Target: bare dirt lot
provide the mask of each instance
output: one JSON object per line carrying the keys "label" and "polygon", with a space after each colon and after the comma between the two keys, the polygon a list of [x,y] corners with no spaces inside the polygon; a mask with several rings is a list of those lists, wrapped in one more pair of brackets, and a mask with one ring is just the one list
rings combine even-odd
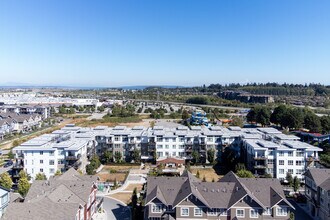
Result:
{"label": "bare dirt lot", "polygon": [[222,176],[217,174],[213,168],[193,168],[192,166],[191,171],[192,173],[196,175],[198,170],[200,175],[199,179],[200,178],[201,179],[203,179],[204,175],[207,182],[212,182],[213,178],[215,180],[213,181],[218,181]]}

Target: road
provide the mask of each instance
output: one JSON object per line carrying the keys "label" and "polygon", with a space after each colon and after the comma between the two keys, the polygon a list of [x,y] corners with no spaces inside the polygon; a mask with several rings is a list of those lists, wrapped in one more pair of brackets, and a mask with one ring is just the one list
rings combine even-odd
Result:
{"label": "road", "polygon": [[209,105],[193,104],[178,102],[164,101],[148,100],[132,99],[128,99],[132,101],[145,102],[160,102],[167,103],[175,105],[193,106],[196,107],[205,107],[216,108],[232,110],[245,110],[250,108],[236,107],[225,106],[215,105]]}
{"label": "road", "polygon": [[130,209],[126,205],[119,202],[115,200],[108,197],[104,197],[103,206],[103,207],[107,214],[107,220],[116,220],[114,219],[121,220],[130,220],[131,218]]}

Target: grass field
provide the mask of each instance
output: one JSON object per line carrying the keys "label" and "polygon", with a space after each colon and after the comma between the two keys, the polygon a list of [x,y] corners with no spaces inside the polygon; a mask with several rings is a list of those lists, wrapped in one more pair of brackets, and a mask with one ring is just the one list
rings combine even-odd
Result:
{"label": "grass field", "polygon": [[203,179],[204,175],[205,177],[207,182],[212,182],[213,178],[216,182],[217,181],[223,176],[217,174],[213,168],[193,168],[192,166],[191,171],[192,173],[196,175],[198,170],[200,174],[200,179]]}

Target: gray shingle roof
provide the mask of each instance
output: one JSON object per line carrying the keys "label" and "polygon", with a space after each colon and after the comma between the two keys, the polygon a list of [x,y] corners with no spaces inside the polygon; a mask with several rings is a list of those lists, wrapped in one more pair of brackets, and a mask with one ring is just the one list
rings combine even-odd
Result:
{"label": "gray shingle roof", "polygon": [[315,168],[311,168],[307,170],[304,175],[312,179],[313,179],[317,186],[320,186],[323,182],[329,178],[330,178],[330,169],[323,169]]}
{"label": "gray shingle roof", "polygon": [[263,208],[272,207],[282,201],[286,203],[293,208],[293,207],[286,199],[282,188],[279,181],[277,179],[267,178],[258,179],[254,178],[239,178],[232,172],[230,172],[226,175],[218,182],[202,182],[187,171],[180,177],[148,177],[146,203],[147,204],[155,199],[157,199],[166,205],[171,205],[174,207],[179,204],[190,195],[193,195],[208,208],[230,208],[242,199],[247,196],[251,198]]}
{"label": "gray shingle roof", "polygon": [[80,205],[83,205],[87,203],[93,184],[96,180],[96,177],[92,176],[84,176],[80,174],[72,168],[60,176],[53,177],[48,180],[39,180],[34,181],[23,203],[10,203],[3,219],[30,219],[37,220],[46,219],[50,220],[67,219],[74,219]]}

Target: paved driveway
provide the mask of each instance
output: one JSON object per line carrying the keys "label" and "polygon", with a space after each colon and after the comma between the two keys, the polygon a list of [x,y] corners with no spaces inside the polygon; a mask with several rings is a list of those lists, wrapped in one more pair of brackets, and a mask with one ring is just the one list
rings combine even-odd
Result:
{"label": "paved driveway", "polygon": [[103,207],[107,213],[107,220],[116,220],[114,219],[121,220],[130,220],[131,218],[130,214],[131,215],[129,207],[113,199],[106,197],[104,197],[103,206]]}

